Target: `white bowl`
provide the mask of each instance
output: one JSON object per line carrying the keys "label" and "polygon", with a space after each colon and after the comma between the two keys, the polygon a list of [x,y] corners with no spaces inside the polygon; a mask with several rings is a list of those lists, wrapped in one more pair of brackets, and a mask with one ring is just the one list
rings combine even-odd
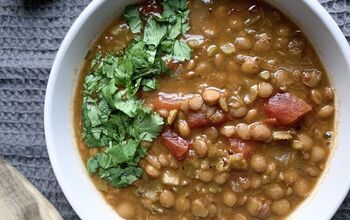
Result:
{"label": "white bowl", "polygon": [[[70,29],[59,50],[52,68],[47,88],[45,103],[45,132],[47,146],[52,166],[59,183],[66,197],[80,218],[87,220],[105,219],[103,220],[121,219],[111,207],[107,204],[102,196],[91,182],[77,150],[72,124],[72,106],[79,69],[91,45],[101,32],[114,18],[122,13],[124,6],[138,0],[94,0],[81,14]],[[328,72],[332,84],[336,91],[337,117],[337,140],[334,147],[333,155],[330,159],[328,168],[310,198],[294,211],[290,218],[303,220],[308,219],[330,219],[346,196],[350,186],[350,176],[346,171],[350,166],[350,136],[348,132],[350,128],[350,115],[349,111],[350,107],[349,83],[350,79],[350,49],[346,40],[335,22],[320,4],[314,0],[266,0],[279,9],[293,20],[301,27],[315,47]]]}

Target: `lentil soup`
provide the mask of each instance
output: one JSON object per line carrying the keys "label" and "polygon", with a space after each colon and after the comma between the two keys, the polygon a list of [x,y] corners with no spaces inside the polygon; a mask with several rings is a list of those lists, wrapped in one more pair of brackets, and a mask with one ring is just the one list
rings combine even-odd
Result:
{"label": "lentil soup", "polygon": [[[127,9],[123,17],[116,19],[101,35],[89,52],[79,80],[74,111],[75,127],[79,151],[83,160],[87,165],[93,181],[106,200],[124,219],[177,219],[181,220],[200,219],[238,220],[253,219],[282,219],[289,215],[301,202],[307,198],[324,170],[332,144],[334,129],[334,93],[323,67],[311,44],[304,36],[302,30],[277,10],[261,1],[217,0],[208,1],[194,0],[187,1],[169,0],[167,4],[153,0],[149,0],[144,3]],[[155,39],[147,36],[151,34],[159,36],[165,22],[168,28],[158,40],[145,49],[159,53],[159,62],[165,64],[153,78],[131,81],[131,84],[119,83],[112,78],[126,72],[125,68],[108,76],[113,70],[135,56],[128,45],[138,45],[133,40],[141,37],[146,43]],[[117,94],[134,85],[144,89],[133,90],[138,101],[120,98]],[[173,21],[164,19],[167,10],[178,16]],[[146,28],[150,23],[158,29],[151,33]],[[180,24],[181,29],[175,37],[169,37]],[[134,102],[141,103],[136,106],[147,110],[130,109]],[[133,55],[110,59],[110,55],[121,57],[124,53]],[[161,48],[171,42],[170,51]],[[136,120],[140,111],[144,114],[140,120]],[[103,114],[110,115],[104,122]],[[133,149],[133,153],[129,155],[127,149]],[[125,150],[122,155],[116,148]],[[138,27],[146,24],[144,31]],[[177,45],[182,52],[175,52]],[[89,93],[88,88],[97,87]],[[99,84],[88,84],[99,80]],[[104,81],[105,74],[110,81]],[[169,7],[179,7],[170,11]],[[122,120],[127,122],[119,126]]]}

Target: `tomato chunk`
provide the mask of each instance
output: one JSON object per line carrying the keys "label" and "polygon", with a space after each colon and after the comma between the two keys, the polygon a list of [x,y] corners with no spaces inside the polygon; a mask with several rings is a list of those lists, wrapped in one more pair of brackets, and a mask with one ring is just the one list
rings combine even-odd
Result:
{"label": "tomato chunk", "polygon": [[228,119],[227,115],[216,112],[214,115],[209,118],[203,113],[201,112],[197,112],[187,115],[187,121],[188,125],[192,128],[200,128],[217,125],[220,125],[226,122]]}
{"label": "tomato chunk", "polygon": [[192,113],[187,116],[187,120],[188,124],[191,128],[198,128],[210,126],[212,123],[205,115],[204,113],[200,112],[195,112],[197,113]]}
{"label": "tomato chunk", "polygon": [[157,110],[163,109],[170,110],[175,110],[180,108],[182,103],[182,99],[174,98],[167,98],[162,96],[159,96],[152,98],[151,103],[154,109]]}
{"label": "tomato chunk", "polygon": [[142,16],[148,16],[152,14],[161,14],[162,10],[162,8],[160,4],[157,0],[147,0],[140,6],[139,10]]}
{"label": "tomato chunk", "polygon": [[254,142],[248,141],[244,141],[239,139],[231,138],[229,139],[228,140],[229,147],[229,151],[231,154],[238,153],[242,153],[244,158],[247,159],[252,155],[254,150],[255,146]]}
{"label": "tomato chunk", "polygon": [[170,61],[166,61],[166,64],[169,69],[174,72],[175,71],[179,68],[180,64],[178,61],[174,60]]}
{"label": "tomato chunk", "polygon": [[178,135],[178,134],[171,130],[165,130],[167,131],[163,132],[161,136],[162,138],[163,143],[167,148],[178,160],[182,160],[187,152],[189,147],[189,142]]}
{"label": "tomato chunk", "polygon": [[312,110],[312,107],[303,100],[289,93],[277,93],[276,95],[267,100],[267,101],[264,105],[264,110],[266,114],[270,117],[275,118],[279,124],[284,126],[293,124],[301,118],[308,112]]}

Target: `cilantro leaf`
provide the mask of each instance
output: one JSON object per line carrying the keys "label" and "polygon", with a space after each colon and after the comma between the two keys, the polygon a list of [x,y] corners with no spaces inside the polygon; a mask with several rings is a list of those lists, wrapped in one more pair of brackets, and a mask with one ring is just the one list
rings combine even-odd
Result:
{"label": "cilantro leaf", "polygon": [[163,12],[162,17],[163,15],[163,20],[167,20],[169,22],[173,22],[176,18],[176,14],[168,3],[168,1],[164,1],[163,4]]}
{"label": "cilantro leaf", "polygon": [[118,83],[125,86],[129,86],[130,84],[130,80],[133,73],[133,63],[128,59],[122,59],[119,63],[119,64],[114,70],[114,77],[120,82]]}
{"label": "cilantro leaf", "polygon": [[102,175],[106,177],[104,178],[110,182],[112,186],[117,187],[125,187],[132,184],[134,182],[141,177],[141,176],[143,172],[141,168],[135,166],[131,166],[125,167],[118,166],[116,167],[110,168],[110,169],[106,171],[101,169],[99,173],[100,177]]}
{"label": "cilantro leaf", "polygon": [[87,146],[91,148],[98,147],[103,147],[107,145],[112,139],[109,135],[108,133],[108,129],[105,128],[101,126],[99,126],[97,127],[91,128],[90,130],[84,129],[83,132],[83,136],[82,134],[83,139]]}
{"label": "cilantro leaf", "polygon": [[171,56],[174,59],[181,61],[189,60],[191,57],[191,50],[187,44],[187,43],[184,42],[180,40],[176,40],[174,44],[173,52]]}
{"label": "cilantro leaf", "polygon": [[[127,186],[131,184],[135,181],[141,176],[143,172],[141,168],[137,167],[140,160],[146,153],[145,147],[137,147],[138,143],[129,143],[125,145],[121,144],[115,145],[110,148],[103,153],[99,153],[89,159],[87,163],[87,168],[89,173],[92,174],[97,173],[99,177],[106,180],[110,182],[112,186],[119,187],[123,187]],[[129,161],[126,163],[124,162]]]}
{"label": "cilantro leaf", "polygon": [[110,156],[112,161],[114,165],[116,165],[129,161],[134,155],[138,146],[139,142],[140,141],[135,140],[131,140],[127,142],[123,142],[116,144],[113,145],[113,144],[109,147],[107,148],[105,152]]}
{"label": "cilantro leaf", "polygon": [[147,71],[149,71],[154,63],[157,51],[155,49],[151,49],[146,47],[145,42],[141,41],[140,42],[136,42],[130,45],[127,49],[125,53],[126,57],[132,61],[134,69],[134,73],[133,75],[141,73]]}
{"label": "cilantro leaf", "polygon": [[111,107],[112,105],[113,107],[114,96],[115,92],[116,94],[117,88],[115,84],[115,79],[111,79],[109,83],[102,89],[102,93],[105,99]]}
{"label": "cilantro leaf", "polygon": [[171,39],[176,39],[182,32],[182,21],[180,17],[178,17],[177,16],[176,21],[172,26],[171,24],[168,28],[168,38]]}
{"label": "cilantro leaf", "polygon": [[92,74],[90,74],[86,76],[84,80],[84,91],[85,95],[88,95],[95,91],[97,91],[101,83],[102,79],[102,77],[100,76],[95,76]]}
{"label": "cilantro leaf", "polygon": [[91,64],[91,68],[94,68],[96,65],[97,67],[97,65],[100,61],[102,57],[102,54],[99,52],[98,51],[93,59],[92,58]]}
{"label": "cilantro leaf", "polygon": [[170,8],[174,11],[183,11],[187,10],[188,2],[187,0],[169,0],[165,2],[165,3],[169,5]]}
{"label": "cilantro leaf", "polygon": [[114,138],[112,139],[120,142],[124,141],[128,135],[127,130],[128,129],[126,129],[131,120],[126,114],[119,112],[111,115],[109,120],[106,124],[105,122],[105,126],[110,128],[106,133],[106,135],[108,131],[112,131],[114,135],[110,135]]}
{"label": "cilantro leaf", "polygon": [[126,7],[125,8],[124,15],[123,15],[125,20],[126,20],[130,28],[130,31],[135,34],[136,33],[140,33],[142,29],[142,20],[141,20],[137,6],[131,5]]}
{"label": "cilantro leaf", "polygon": [[153,91],[157,89],[158,87],[158,82],[155,77],[151,77],[153,78],[143,78],[141,82],[141,86],[143,86],[143,91]]}
{"label": "cilantro leaf", "polygon": [[185,34],[189,31],[190,27],[189,23],[188,22],[184,22],[181,27],[181,34]]}
{"label": "cilantro leaf", "polygon": [[174,44],[174,40],[170,40],[166,39],[168,40],[164,40],[161,44],[159,48],[160,51],[165,54],[171,54],[173,50]]}
{"label": "cilantro leaf", "polygon": [[96,126],[100,124],[101,124],[101,122],[98,114],[99,112],[99,110],[97,106],[93,105],[87,105],[86,108],[88,109],[86,115],[87,113],[87,116],[90,122],[92,127]]}
{"label": "cilantro leaf", "polygon": [[151,45],[155,47],[157,47],[165,36],[167,32],[167,27],[157,22],[156,21],[154,18],[150,17],[147,21],[146,28],[145,26],[143,41],[144,41],[146,45]]}
{"label": "cilantro leaf", "polygon": [[108,105],[106,101],[102,101],[98,103],[93,99],[91,97],[90,99],[85,97],[83,100],[83,119],[84,126],[88,128],[97,126],[101,124],[105,121],[107,120],[109,113],[110,115],[111,110]]}
{"label": "cilantro leaf", "polygon": [[137,166],[141,158],[143,158],[147,153],[147,149],[146,147],[141,144],[143,143],[141,143],[138,148],[137,148],[133,158],[127,162],[128,165],[133,166]]}
{"label": "cilantro leaf", "polygon": [[137,114],[139,109],[142,108],[142,105],[140,101],[139,100],[131,99],[127,99],[125,100],[115,100],[114,104],[115,108],[121,111],[126,114],[130,117],[135,117]]}
{"label": "cilantro leaf", "polygon": [[152,141],[154,138],[158,136],[161,130],[164,123],[162,118],[157,114],[148,109],[144,109],[144,112],[137,114],[133,122],[132,126],[129,127],[129,134],[134,137],[146,141]]}
{"label": "cilantro leaf", "polygon": [[89,173],[92,174],[96,172],[99,166],[98,160],[94,157],[90,157],[88,160],[87,164],[87,168]]}

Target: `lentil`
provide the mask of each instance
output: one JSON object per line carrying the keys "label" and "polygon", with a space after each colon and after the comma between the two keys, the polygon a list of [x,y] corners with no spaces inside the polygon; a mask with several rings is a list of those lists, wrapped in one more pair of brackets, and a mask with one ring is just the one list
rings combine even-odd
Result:
{"label": "lentil", "polygon": [[236,204],[237,200],[237,196],[234,192],[230,191],[225,191],[223,195],[223,203],[227,206],[232,207]]}
{"label": "lentil", "polygon": [[329,105],[327,105],[323,107],[319,110],[318,115],[320,118],[324,119],[328,118],[332,116],[334,112],[334,107]]}
{"label": "lentil", "polygon": [[268,141],[272,136],[272,132],[270,128],[264,124],[260,123],[256,123],[251,125],[250,132],[253,140],[262,141]]}
{"label": "lentil", "polygon": [[250,162],[251,167],[255,172],[259,173],[263,173],[266,169],[268,164],[267,165],[267,161],[265,157],[261,155],[257,154],[254,154],[251,159],[251,164]]}
{"label": "lentil", "polygon": [[258,92],[259,97],[266,98],[272,95],[273,89],[272,85],[270,83],[262,82],[263,83],[259,83],[259,87]]}
{"label": "lentil", "polygon": [[203,98],[199,95],[194,95],[190,100],[189,104],[189,108],[192,110],[197,111],[201,109],[203,105]]}
{"label": "lentil", "polygon": [[242,72],[246,74],[251,75],[259,73],[260,67],[259,63],[257,58],[249,58],[245,60],[241,67]]}
{"label": "lentil", "polygon": [[165,190],[160,194],[159,198],[161,205],[166,208],[170,208],[174,206],[175,204],[175,197],[174,195],[171,191]]}
{"label": "lentil", "polygon": [[220,128],[220,134],[228,138],[233,136],[235,134],[236,130],[235,126],[229,125],[227,125]]}
{"label": "lentil", "polygon": [[202,201],[198,199],[194,199],[196,200],[192,201],[191,206],[191,210],[193,214],[197,217],[201,217],[203,218],[207,217],[209,212],[208,210]]}
{"label": "lentil", "polygon": [[134,208],[135,207],[130,204],[130,203],[125,202],[116,207],[116,209],[119,215],[124,218],[131,218],[135,216],[136,212]]}
{"label": "lentil", "polygon": [[189,210],[190,208],[190,203],[189,199],[182,197],[180,197],[176,199],[175,206],[176,210],[180,212],[185,212]]}
{"label": "lentil", "polygon": [[203,157],[207,154],[208,149],[207,145],[204,141],[200,139],[196,139],[196,141],[195,139],[192,145],[195,151],[198,156]]}
{"label": "lentil", "polygon": [[272,212],[273,212],[278,215],[283,215],[287,213],[291,207],[291,206],[289,201],[285,199],[281,199],[281,200],[273,202],[271,206],[271,208]]}
{"label": "lentil", "polygon": [[217,103],[220,97],[220,92],[212,89],[206,89],[203,93],[203,98],[206,103],[210,105],[213,105]]}

